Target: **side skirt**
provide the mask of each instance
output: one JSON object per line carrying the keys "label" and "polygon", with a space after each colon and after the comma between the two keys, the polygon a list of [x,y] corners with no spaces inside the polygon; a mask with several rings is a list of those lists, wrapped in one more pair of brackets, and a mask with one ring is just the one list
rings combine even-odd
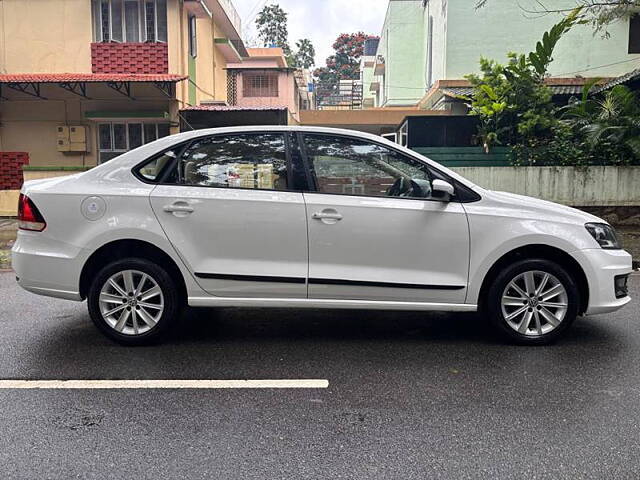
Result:
{"label": "side skirt", "polygon": [[250,307],[299,308],[353,309],[396,310],[432,311],[477,312],[477,304],[460,304],[438,303],[390,301],[349,300],[339,299],[308,299],[286,298],[240,298],[218,297],[188,297],[188,305],[194,307]]}

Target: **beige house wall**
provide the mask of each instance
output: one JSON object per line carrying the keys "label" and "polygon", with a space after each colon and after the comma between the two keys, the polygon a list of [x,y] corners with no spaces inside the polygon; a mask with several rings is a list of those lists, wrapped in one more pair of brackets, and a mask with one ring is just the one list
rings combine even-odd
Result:
{"label": "beige house wall", "polygon": [[87,0],[39,0],[35,1],[15,0],[1,0],[0,5],[0,41],[4,43],[0,49],[0,73],[91,73],[90,45],[92,40],[91,2]]}
{"label": "beige house wall", "polygon": [[[227,101],[227,87],[226,60],[220,51],[215,45],[215,38],[226,38],[215,22],[216,18],[198,18],[196,22],[197,54],[195,61],[196,65],[196,104],[210,100]],[[189,47],[188,28],[189,14],[181,2],[169,0],[168,5],[168,33],[169,73],[188,75],[189,71]],[[187,106],[189,97],[189,80],[180,83],[176,91],[176,95],[181,107]]]}
{"label": "beige house wall", "polygon": [[[0,0],[0,73],[91,73],[91,44],[93,40],[93,26],[90,0]],[[197,18],[197,29],[198,52],[196,63],[197,103],[206,100],[226,100],[226,60],[214,43],[215,38],[226,38],[215,24],[215,18]],[[188,13],[180,0],[167,0],[167,9],[169,73],[188,75]],[[177,89],[177,97],[182,103],[188,100],[188,82],[183,82]]]}
{"label": "beige house wall", "polygon": [[[167,98],[153,86],[145,85],[132,85],[132,90],[135,100],[131,100],[100,84],[89,84],[88,91],[91,100],[69,94],[57,86],[46,85],[42,86],[42,94],[50,100],[24,98],[24,95],[9,93],[11,100],[0,102],[0,151],[25,151],[29,153],[31,166],[92,166],[97,164],[97,139],[96,126],[98,122],[84,118],[86,111],[96,111],[132,112],[132,116],[141,111],[172,112],[175,101]],[[89,153],[63,153],[57,151],[57,134],[56,127],[61,125],[83,125],[87,127],[87,140]],[[148,122],[161,121],[157,119],[149,119]]]}
{"label": "beige house wall", "polygon": [[[175,84],[175,99],[170,99],[151,84],[131,84],[133,100],[124,96],[102,84],[87,84],[89,99],[74,95],[55,85],[41,84],[41,93],[47,100],[32,97],[4,88],[2,92],[10,100],[0,102],[0,151],[24,151],[29,154],[31,166],[93,166],[98,162],[97,141],[97,121],[85,118],[86,111],[131,112],[131,121],[156,122],[165,123],[170,120],[154,119],[137,119],[134,113],[149,111],[168,112],[172,123],[171,133],[178,133],[179,109],[185,106],[189,97],[189,80]],[[91,44],[93,40],[93,26],[90,0],[0,0],[0,73],[91,73]],[[227,61],[215,43],[215,38],[226,38],[216,23],[216,18],[198,18],[197,23],[198,54],[196,58],[196,103],[209,100],[227,101]],[[167,0],[168,52],[169,73],[187,76],[189,72],[188,14],[181,0]],[[61,125],[84,125],[87,129],[88,153],[63,153],[57,151],[57,127]],[[112,121],[128,121],[126,117]]]}
{"label": "beige house wall", "polygon": [[[228,62],[219,49],[214,44],[213,68],[214,74],[213,83],[215,90],[215,101],[227,102],[227,70]],[[221,30],[214,22],[214,42],[216,38],[228,38]]]}

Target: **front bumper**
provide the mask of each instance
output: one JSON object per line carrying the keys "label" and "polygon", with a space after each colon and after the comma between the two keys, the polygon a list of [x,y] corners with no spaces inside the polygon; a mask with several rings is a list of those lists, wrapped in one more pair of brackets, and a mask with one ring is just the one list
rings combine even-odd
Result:
{"label": "front bumper", "polygon": [[630,254],[623,250],[587,249],[573,252],[573,256],[581,265],[586,275],[589,288],[589,300],[586,315],[601,314],[616,311],[631,301],[629,295],[618,298],[616,294],[616,277],[628,275],[632,272],[632,258]]}
{"label": "front bumper", "polygon": [[12,249],[12,267],[16,273],[16,277],[19,285],[26,290],[36,294],[78,301],[82,300],[79,290],[79,281],[82,268],[88,255],[85,250],[70,244],[53,240],[45,237],[41,233],[33,232],[19,231],[17,239]]}

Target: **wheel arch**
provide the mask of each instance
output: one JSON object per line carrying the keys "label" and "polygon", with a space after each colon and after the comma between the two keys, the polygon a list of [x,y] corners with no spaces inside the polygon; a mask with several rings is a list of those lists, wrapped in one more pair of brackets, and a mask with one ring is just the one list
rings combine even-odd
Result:
{"label": "wheel arch", "polygon": [[82,299],[86,298],[91,285],[91,281],[102,267],[116,259],[120,259],[129,257],[142,258],[149,260],[165,268],[171,277],[175,279],[179,287],[181,298],[187,299],[187,289],[184,277],[180,269],[172,257],[160,248],[146,241],[135,239],[119,239],[105,244],[99,248],[88,258],[83,267],[80,275],[79,288],[80,295]]}
{"label": "wheel arch", "polygon": [[570,254],[565,251],[553,246],[542,244],[528,244],[530,245],[521,246],[510,251],[501,256],[498,260],[494,262],[485,275],[479,293],[479,299],[478,306],[481,310],[486,308],[487,293],[493,281],[502,269],[508,265],[516,261],[526,259],[543,259],[552,261],[558,264],[567,270],[576,281],[580,297],[580,302],[578,314],[586,312],[589,301],[589,289],[587,277],[581,265]]}

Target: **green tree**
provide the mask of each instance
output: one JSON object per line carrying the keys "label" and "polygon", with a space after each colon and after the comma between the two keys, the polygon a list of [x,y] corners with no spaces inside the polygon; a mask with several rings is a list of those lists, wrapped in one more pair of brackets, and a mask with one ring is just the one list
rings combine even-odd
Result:
{"label": "green tree", "polygon": [[303,68],[307,69],[311,67],[315,64],[315,49],[313,45],[310,40],[305,38],[306,39],[301,39],[296,42],[296,51],[294,55],[295,66],[299,68]]}
{"label": "green tree", "polygon": [[314,74],[318,79],[320,83],[331,85],[336,85],[339,80],[344,79],[359,79],[359,74],[360,58],[364,52],[364,41],[370,38],[377,38],[362,32],[347,34],[341,34],[336,40],[333,45],[335,53],[326,59],[326,66],[316,69]]}
{"label": "green tree", "polygon": [[596,80],[585,85],[581,98],[573,98],[568,105],[559,110],[562,124],[571,131],[573,143],[582,147],[584,163],[593,164],[601,163],[622,165],[640,162],[640,101],[638,95],[625,86],[621,85],[616,86],[599,96],[590,94]]}
{"label": "green tree", "polygon": [[283,49],[285,56],[291,57],[291,49],[288,42],[288,36],[287,13],[277,4],[271,5],[265,5],[256,18],[255,22],[258,32],[258,36],[265,47],[275,46]]}
{"label": "green tree", "polygon": [[481,75],[470,75],[466,76],[474,88],[473,96],[471,100],[471,114],[479,116],[480,124],[478,133],[486,152],[492,145],[504,143],[524,145],[528,148],[537,145],[540,141],[554,137],[557,122],[551,91],[544,83],[548,67],[553,59],[553,52],[560,39],[577,23],[583,22],[580,8],[574,10],[544,34],[541,41],[537,42],[535,50],[528,54],[509,53],[506,65],[482,58],[480,62]]}
{"label": "green tree", "polygon": [[309,39],[301,39],[296,42],[297,51],[293,52],[289,44],[288,35],[288,14],[277,4],[271,4],[264,7],[257,16],[255,22],[258,32],[258,36],[265,47],[275,46],[282,48],[284,54],[287,59],[287,63],[290,67],[305,68],[309,68],[315,64],[315,48]]}

